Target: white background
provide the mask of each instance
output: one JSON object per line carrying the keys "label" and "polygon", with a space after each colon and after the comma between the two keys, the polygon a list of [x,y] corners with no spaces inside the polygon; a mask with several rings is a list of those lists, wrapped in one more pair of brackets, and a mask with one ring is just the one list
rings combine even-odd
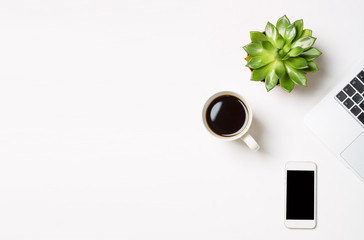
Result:
{"label": "white background", "polygon": [[[327,150],[313,135],[303,123],[304,115],[340,80],[339,76],[352,64],[362,59],[364,51],[364,1],[200,1],[196,0],[46,1],[0,1],[0,239],[222,239],[364,239],[364,184]],[[318,60],[320,71],[309,75],[308,88],[296,87],[291,94],[277,87],[267,94],[263,84],[250,81],[250,72],[245,66],[245,51],[241,48],[249,42],[249,31],[263,31],[267,21],[274,23],[285,13],[292,21],[303,18],[305,27],[313,30],[313,35],[318,38],[315,46],[324,53]],[[204,103],[210,95],[223,90],[236,91],[249,101],[254,113],[251,133],[261,145],[261,150],[254,154],[241,142],[222,142],[209,134],[202,125],[201,112]],[[318,222],[315,230],[289,230],[284,227],[284,166],[286,161],[315,161],[318,166]]]}

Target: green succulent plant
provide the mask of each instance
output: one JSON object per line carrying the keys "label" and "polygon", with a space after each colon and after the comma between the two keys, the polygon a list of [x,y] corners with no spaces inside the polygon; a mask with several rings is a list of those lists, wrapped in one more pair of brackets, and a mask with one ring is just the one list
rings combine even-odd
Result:
{"label": "green succulent plant", "polygon": [[312,35],[312,31],[308,29],[303,29],[303,20],[298,20],[291,24],[289,20],[285,14],[283,17],[279,18],[275,26],[268,21],[264,32],[254,31],[250,32],[251,43],[243,47],[247,54],[247,65],[252,71],[251,80],[256,81],[265,81],[265,86],[268,91],[272,90],[279,83],[282,88],[289,92],[291,92],[296,84],[303,86],[307,86],[307,78],[306,73],[318,71],[318,65],[313,60],[320,56],[321,52],[317,49],[312,47],[316,40]]}

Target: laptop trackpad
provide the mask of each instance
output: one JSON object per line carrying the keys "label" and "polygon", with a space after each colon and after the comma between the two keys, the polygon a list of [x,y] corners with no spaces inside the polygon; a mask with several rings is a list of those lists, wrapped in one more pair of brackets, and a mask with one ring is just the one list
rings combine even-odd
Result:
{"label": "laptop trackpad", "polygon": [[361,133],[341,154],[341,155],[351,167],[362,179],[364,182],[364,133]]}

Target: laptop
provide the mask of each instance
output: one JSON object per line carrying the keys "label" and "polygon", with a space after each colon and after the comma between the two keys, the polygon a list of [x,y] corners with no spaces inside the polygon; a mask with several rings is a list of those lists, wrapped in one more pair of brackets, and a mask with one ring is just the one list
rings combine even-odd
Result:
{"label": "laptop", "polygon": [[350,169],[364,182],[364,60],[358,65],[344,75],[341,82],[318,103],[305,117],[305,123],[322,142]]}

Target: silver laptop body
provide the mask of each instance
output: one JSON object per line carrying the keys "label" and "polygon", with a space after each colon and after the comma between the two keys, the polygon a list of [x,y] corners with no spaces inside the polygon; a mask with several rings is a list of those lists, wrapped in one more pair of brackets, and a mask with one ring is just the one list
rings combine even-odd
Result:
{"label": "silver laptop body", "polygon": [[364,182],[364,60],[345,75],[340,83],[317,104],[308,114],[305,118],[305,123],[324,144],[349,168]]}

